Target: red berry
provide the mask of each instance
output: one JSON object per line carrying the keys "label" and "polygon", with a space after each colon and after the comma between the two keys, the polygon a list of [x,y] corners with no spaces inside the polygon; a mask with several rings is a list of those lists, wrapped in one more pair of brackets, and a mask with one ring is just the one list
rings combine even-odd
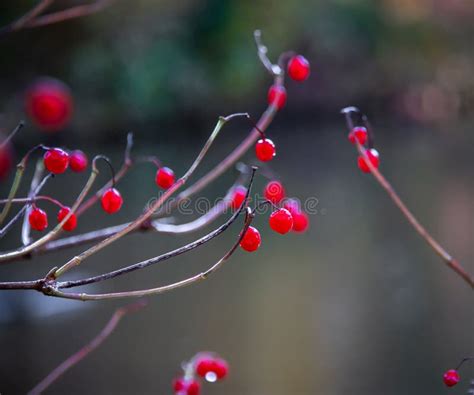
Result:
{"label": "red berry", "polygon": [[288,63],[288,73],[291,78],[296,81],[302,81],[306,80],[309,76],[310,72],[310,65],[308,61],[303,55],[298,55],[291,58]]}
{"label": "red berry", "polygon": [[10,144],[8,143],[4,145],[6,146],[0,147],[0,180],[5,178],[6,176],[10,171],[13,165],[13,151]]}
{"label": "red berry", "polygon": [[286,234],[292,229],[293,225],[293,220],[292,215],[286,208],[282,208],[275,211],[270,215],[269,222],[270,227],[275,231],[281,234]]}
{"label": "red berry", "polygon": [[209,372],[213,371],[214,361],[215,360],[211,357],[202,357],[197,361],[196,366],[196,373],[200,376],[204,378],[208,372]]}
{"label": "red berry", "polygon": [[109,188],[103,193],[101,200],[101,204],[104,211],[110,214],[115,213],[119,211],[123,203],[123,199],[120,193],[117,189],[113,188]]}
{"label": "red berry", "polygon": [[257,141],[255,148],[257,157],[260,161],[265,162],[272,160],[273,158],[276,154],[275,146],[272,140],[264,138]]}
{"label": "red berry", "polygon": [[216,375],[218,379],[222,379],[226,377],[228,374],[229,370],[229,366],[227,362],[223,359],[219,358],[214,360],[213,369],[213,370]]}
{"label": "red berry", "polygon": [[59,148],[51,148],[45,153],[43,158],[45,167],[47,170],[54,174],[60,174],[65,172],[69,164],[69,154],[65,151]]}
{"label": "red berry", "polygon": [[40,128],[46,131],[56,131],[62,128],[67,124],[71,117],[73,109],[73,103],[69,88],[63,83],[57,80],[48,78],[49,79],[43,79],[35,83],[28,91],[26,97],[26,108],[29,115],[35,124]]}
{"label": "red berry", "polygon": [[260,247],[261,241],[261,237],[259,231],[255,228],[251,226],[247,229],[247,230],[245,234],[240,243],[241,248],[245,250],[246,251],[251,252],[255,251]]}
{"label": "red berry", "polygon": [[443,377],[443,380],[446,386],[451,387],[455,385],[460,381],[460,376],[456,369],[452,369],[447,371],[446,371]]}
{"label": "red berry", "polygon": [[276,106],[279,110],[283,108],[286,103],[287,94],[286,93],[286,89],[281,85],[273,85],[269,88],[268,95],[268,104]]}
{"label": "red berry", "polygon": [[244,201],[247,193],[247,189],[243,186],[240,185],[235,187],[232,191],[231,198],[231,209],[236,210],[240,208]]}
{"label": "red berry", "polygon": [[290,200],[285,203],[284,208],[288,210],[291,214],[293,219],[293,225],[292,232],[302,232],[306,231],[309,225],[309,219],[307,214],[303,211],[302,211],[297,202],[293,200]]}
{"label": "red berry", "polygon": [[175,176],[173,170],[167,167],[162,167],[157,171],[155,181],[158,186],[164,189],[168,189],[169,188],[174,184],[175,180]]}
{"label": "red berry", "polygon": [[[66,231],[72,231],[76,228],[77,224],[77,218],[75,214],[73,213],[69,218],[63,225],[62,228]],[[61,208],[58,214],[57,219],[59,223],[66,217],[71,210],[67,207],[62,207],[64,208]]]}
{"label": "red berry", "polygon": [[[367,157],[371,164],[376,168],[378,168],[380,162],[379,155],[378,151],[374,149],[370,149],[365,151]],[[366,162],[364,157],[360,156],[358,158],[358,167],[365,173],[370,173],[370,170]]]}
{"label": "red berry", "polygon": [[278,181],[270,181],[266,186],[264,190],[264,194],[265,198],[275,204],[279,203],[284,199],[285,195],[285,191],[283,185]]}
{"label": "red berry", "polygon": [[348,136],[349,141],[353,144],[355,144],[356,140],[357,139],[360,144],[363,145],[367,142],[368,137],[368,133],[366,128],[364,127],[354,127]]}
{"label": "red berry", "polygon": [[46,212],[38,208],[33,208],[35,209],[32,209],[28,217],[29,223],[32,229],[39,231],[42,231],[46,229],[48,225],[48,221]]}
{"label": "red berry", "polygon": [[78,150],[77,150],[70,152],[70,158],[69,165],[72,171],[76,172],[80,172],[84,171],[87,167],[88,163],[88,159],[86,155],[82,151]]}
{"label": "red berry", "polygon": [[173,388],[175,393],[178,394],[195,395],[199,395],[200,393],[200,387],[201,387],[199,382],[193,379],[187,380],[182,377],[181,378],[175,379],[173,383]]}

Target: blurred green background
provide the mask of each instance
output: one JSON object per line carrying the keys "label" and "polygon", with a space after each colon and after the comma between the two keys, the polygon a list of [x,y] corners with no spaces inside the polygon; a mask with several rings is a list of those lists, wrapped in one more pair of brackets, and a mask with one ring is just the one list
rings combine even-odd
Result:
{"label": "blurred green background", "polygon": [[[312,75],[304,84],[287,81],[288,103],[268,130],[279,152],[270,169],[281,177],[290,195],[304,199],[316,196],[319,203],[307,234],[282,237],[268,230],[265,216],[255,220],[263,235],[263,247],[253,255],[238,251],[226,267],[204,283],[152,298],[146,310],[126,318],[105,344],[50,388],[50,394],[169,394],[171,381],[179,372],[180,362],[201,350],[214,350],[229,360],[232,370],[228,381],[204,387],[203,394],[328,394],[445,394],[441,373],[474,351],[474,314],[472,293],[415,234],[374,180],[358,171],[353,147],[348,143],[340,108],[355,104],[366,111],[374,124],[382,170],[425,225],[473,274],[474,200],[473,174],[474,122],[474,3],[468,0],[198,1],[120,0],[99,14],[39,29],[22,31],[0,38],[0,129],[5,133],[24,117],[23,92],[37,77],[46,75],[61,79],[72,88],[76,109],[70,126],[57,134],[46,134],[30,125],[13,140],[17,158],[38,142],[82,149],[91,155],[104,152],[119,167],[127,131],[135,131],[135,154],[155,154],[179,174],[187,168],[220,115],[247,110],[256,119],[264,108],[270,78],[258,60],[251,32],[260,27],[272,59],[290,48],[304,54],[312,64]],[[0,293],[0,393],[7,394],[25,393],[62,360],[83,345],[99,331],[120,302],[83,303],[51,299],[33,292]],[[237,236],[236,225],[207,246],[160,266],[90,289],[94,291],[136,289],[174,281],[202,270],[219,258]],[[136,234],[94,256],[70,277],[83,277],[151,257],[197,238]],[[111,218],[95,208],[80,221],[77,233],[132,219],[156,192],[153,167],[144,165],[134,169],[119,185],[126,201],[122,212]],[[1,280],[35,279],[82,250],[78,248],[0,267]],[[237,121],[226,128],[198,173],[202,175],[243,139],[249,128],[245,121]],[[71,191],[78,193],[85,176],[68,173],[55,178],[44,191],[66,202],[72,201]],[[21,0],[0,2],[0,22],[3,26],[26,12],[36,2]],[[210,199],[222,196],[237,176],[234,169],[202,193]],[[19,226],[0,242],[4,251],[20,244]],[[448,393],[466,394],[471,367],[461,371],[464,381]],[[6,196],[12,177],[0,182],[1,196]],[[58,0],[58,9],[79,2]],[[266,181],[260,176],[255,184],[258,192]],[[251,152],[243,161],[255,163]],[[27,182],[19,195],[27,194]],[[99,180],[108,179],[104,170]]]}

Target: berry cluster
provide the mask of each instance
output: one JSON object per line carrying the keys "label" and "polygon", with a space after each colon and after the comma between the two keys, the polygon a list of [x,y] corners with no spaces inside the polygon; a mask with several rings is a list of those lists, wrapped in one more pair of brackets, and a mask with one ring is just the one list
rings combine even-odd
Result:
{"label": "berry cluster", "polygon": [[229,369],[228,363],[223,359],[212,353],[199,353],[188,362],[184,363],[183,366],[184,374],[173,381],[173,390],[176,395],[200,395],[201,391],[201,383],[197,377],[203,378],[208,382],[215,382],[223,379],[228,375]]}
{"label": "berry cluster", "polygon": [[[361,171],[365,173],[370,173],[370,169],[366,161],[368,160],[375,168],[379,168],[380,161],[379,154],[377,150],[373,148],[364,148],[364,155],[359,155],[357,160],[358,166]],[[360,126],[356,126],[349,132],[348,137],[349,141],[353,144],[357,143],[364,146],[368,143],[369,139],[367,128]]]}
{"label": "berry cluster", "polygon": [[[269,218],[269,225],[271,229],[280,234],[285,234],[291,231],[298,232],[302,232],[306,231],[309,225],[309,220],[308,216],[300,207],[297,201],[292,199],[285,200],[286,195],[285,190],[280,181],[273,180],[266,184],[264,191],[264,196],[267,201],[277,208],[272,213]],[[249,252],[257,251],[261,244],[261,236],[259,231],[254,226],[249,226],[240,243],[241,248]],[[234,193],[234,202],[237,195]]]}

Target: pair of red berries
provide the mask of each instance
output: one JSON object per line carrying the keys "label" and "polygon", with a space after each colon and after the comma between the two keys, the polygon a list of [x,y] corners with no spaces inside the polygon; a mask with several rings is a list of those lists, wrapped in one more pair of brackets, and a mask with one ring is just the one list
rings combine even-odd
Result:
{"label": "pair of red berries", "polygon": [[73,100],[69,88],[62,82],[58,80],[50,78],[44,78],[39,80],[30,87],[26,94],[26,98],[25,103],[28,114],[34,123],[40,128],[46,131],[53,132],[57,131],[66,126],[70,119],[73,111]]}
{"label": "pair of red berries", "polygon": [[210,382],[223,379],[228,375],[229,369],[229,365],[224,359],[212,356],[203,356],[198,359],[196,363],[195,368],[196,374]]}
{"label": "pair of red berries", "polygon": [[[36,207],[34,207],[31,211],[28,217],[29,223],[32,229],[39,231],[43,231],[47,228],[48,224],[48,220],[46,212]],[[77,226],[77,216],[73,213],[63,225],[62,228],[67,231],[73,231]],[[58,224],[68,215],[71,210],[67,207],[62,207],[58,213],[57,218]]]}
{"label": "pair of red berries", "polygon": [[[304,56],[300,55],[296,55],[289,60],[287,68],[288,75],[295,81],[302,81],[306,80],[309,76],[310,72],[310,65],[308,61]],[[270,105],[274,105],[279,110],[283,108],[286,103],[287,97],[286,90],[283,85],[276,84],[271,86],[268,92],[267,100]]]}
{"label": "pair of red berries", "polygon": [[193,378],[187,379],[183,377],[174,380],[173,385],[173,389],[176,395],[200,395],[201,391],[201,385],[199,381]]}
{"label": "pair of red berries", "polygon": [[70,154],[64,150],[57,148],[48,149],[44,155],[43,160],[45,168],[50,172],[54,174],[60,174],[64,173],[69,166],[74,172],[80,172],[84,171],[87,167],[88,163],[88,158],[82,151],[78,150],[72,151]]}
{"label": "pair of red berries", "polygon": [[[366,127],[358,126],[353,128],[350,132],[348,136],[349,141],[353,144],[357,142],[361,145],[365,145],[368,140],[368,133]],[[376,168],[378,168],[380,163],[379,152],[373,148],[364,150],[365,155],[372,165]],[[370,169],[364,157],[361,154],[358,158],[358,168],[365,173],[370,173]]]}

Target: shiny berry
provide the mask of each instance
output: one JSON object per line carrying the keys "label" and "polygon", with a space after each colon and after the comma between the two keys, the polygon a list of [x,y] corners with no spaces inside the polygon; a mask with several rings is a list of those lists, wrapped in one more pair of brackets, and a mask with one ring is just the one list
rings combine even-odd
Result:
{"label": "shiny berry", "polygon": [[227,376],[229,369],[228,363],[224,360],[220,358],[215,358],[210,356],[208,357],[203,357],[199,359],[196,365],[196,373],[200,376],[204,378],[209,381],[214,381],[217,379],[222,379]]}
{"label": "shiny berry", "polygon": [[47,170],[54,174],[60,174],[65,172],[69,164],[69,154],[65,151],[59,148],[51,148],[45,153],[43,158],[45,167]]}
{"label": "shiny berry", "polygon": [[286,234],[292,229],[293,225],[293,220],[292,215],[286,208],[282,208],[275,211],[270,215],[269,222],[270,227],[275,231],[281,234]]}
{"label": "shiny berry", "polygon": [[367,141],[368,137],[368,133],[366,128],[364,127],[354,127],[348,136],[349,141],[353,144],[355,144],[356,140],[362,145],[364,145]]}
{"label": "shiny berry", "polygon": [[101,198],[101,204],[104,211],[110,214],[115,213],[119,211],[123,203],[123,199],[120,193],[117,189],[113,188],[108,188],[104,193]]}
{"label": "shiny berry", "polygon": [[186,379],[182,377],[174,380],[173,385],[173,389],[175,393],[176,394],[195,395],[199,395],[201,386],[199,382],[196,380],[192,379],[186,380]]}
{"label": "shiny berry", "polygon": [[284,208],[288,210],[291,214],[293,219],[293,226],[292,231],[295,232],[300,232],[298,233],[304,232],[308,229],[309,225],[309,220],[308,216],[300,207],[298,203],[294,200],[289,200],[284,204]]}
{"label": "shiny berry", "polygon": [[276,151],[274,143],[269,139],[265,138],[257,141],[255,148],[257,158],[261,161],[264,162],[271,161],[276,154]]}
{"label": "shiny berry", "polygon": [[[62,228],[66,231],[73,231],[77,226],[77,218],[75,214],[73,213],[69,218],[63,225]],[[57,221],[60,223],[68,214],[71,210],[67,207],[64,207],[60,209],[60,210],[57,217]]]}
{"label": "shiny berry", "polygon": [[79,150],[75,150],[70,153],[70,158],[69,165],[72,171],[77,172],[81,172],[85,170],[87,168],[88,164],[88,160],[87,156],[83,152]]}
{"label": "shiny berry", "polygon": [[261,237],[259,231],[255,228],[251,226],[247,229],[247,230],[245,234],[240,243],[241,248],[245,250],[246,251],[251,252],[255,251],[260,247],[261,241]]}
{"label": "shiny berry", "polygon": [[298,55],[291,58],[288,63],[288,74],[293,80],[298,81],[302,81],[306,80],[309,76],[310,72],[310,65],[308,61],[303,55]]}
{"label": "shiny berry", "polygon": [[[380,163],[379,154],[377,150],[373,149],[370,149],[365,151],[367,157],[371,164],[376,168],[378,168]],[[358,167],[365,173],[370,173],[370,169],[367,164],[364,157],[360,156],[358,158]]]}
{"label": "shiny berry", "polygon": [[247,189],[243,186],[239,185],[234,188],[233,189],[231,193],[231,209],[236,210],[240,208],[244,201],[247,193]]}
{"label": "shiny berry", "polygon": [[35,209],[32,209],[28,217],[29,225],[30,223],[31,228],[38,231],[42,231],[46,229],[48,225],[48,221],[46,212],[38,208],[33,208]]}
{"label": "shiny berry", "polygon": [[452,369],[447,371],[446,371],[443,377],[443,380],[446,386],[451,387],[455,385],[460,381],[460,376],[456,369]]}
{"label": "shiny berry", "polygon": [[157,171],[155,181],[158,186],[164,189],[168,189],[169,188],[174,184],[175,180],[175,176],[173,170],[167,167],[162,167]]}
{"label": "shiny berry", "polygon": [[73,109],[73,103],[69,88],[63,82],[50,78],[40,80],[30,87],[26,95],[26,109],[33,122],[40,128],[46,131],[57,131],[65,126],[69,121],[71,117]]}
{"label": "shiny berry", "polygon": [[286,103],[287,96],[286,91],[286,89],[281,85],[273,85],[269,88],[268,95],[268,104],[276,106],[277,109],[282,109]]}
{"label": "shiny berry", "polygon": [[279,203],[284,199],[285,195],[285,191],[283,185],[278,181],[270,181],[266,186],[264,190],[264,194],[265,198],[275,204]]}
{"label": "shiny berry", "polygon": [[8,143],[3,146],[4,147],[0,146],[0,180],[4,179],[13,167],[13,151],[9,143]]}

